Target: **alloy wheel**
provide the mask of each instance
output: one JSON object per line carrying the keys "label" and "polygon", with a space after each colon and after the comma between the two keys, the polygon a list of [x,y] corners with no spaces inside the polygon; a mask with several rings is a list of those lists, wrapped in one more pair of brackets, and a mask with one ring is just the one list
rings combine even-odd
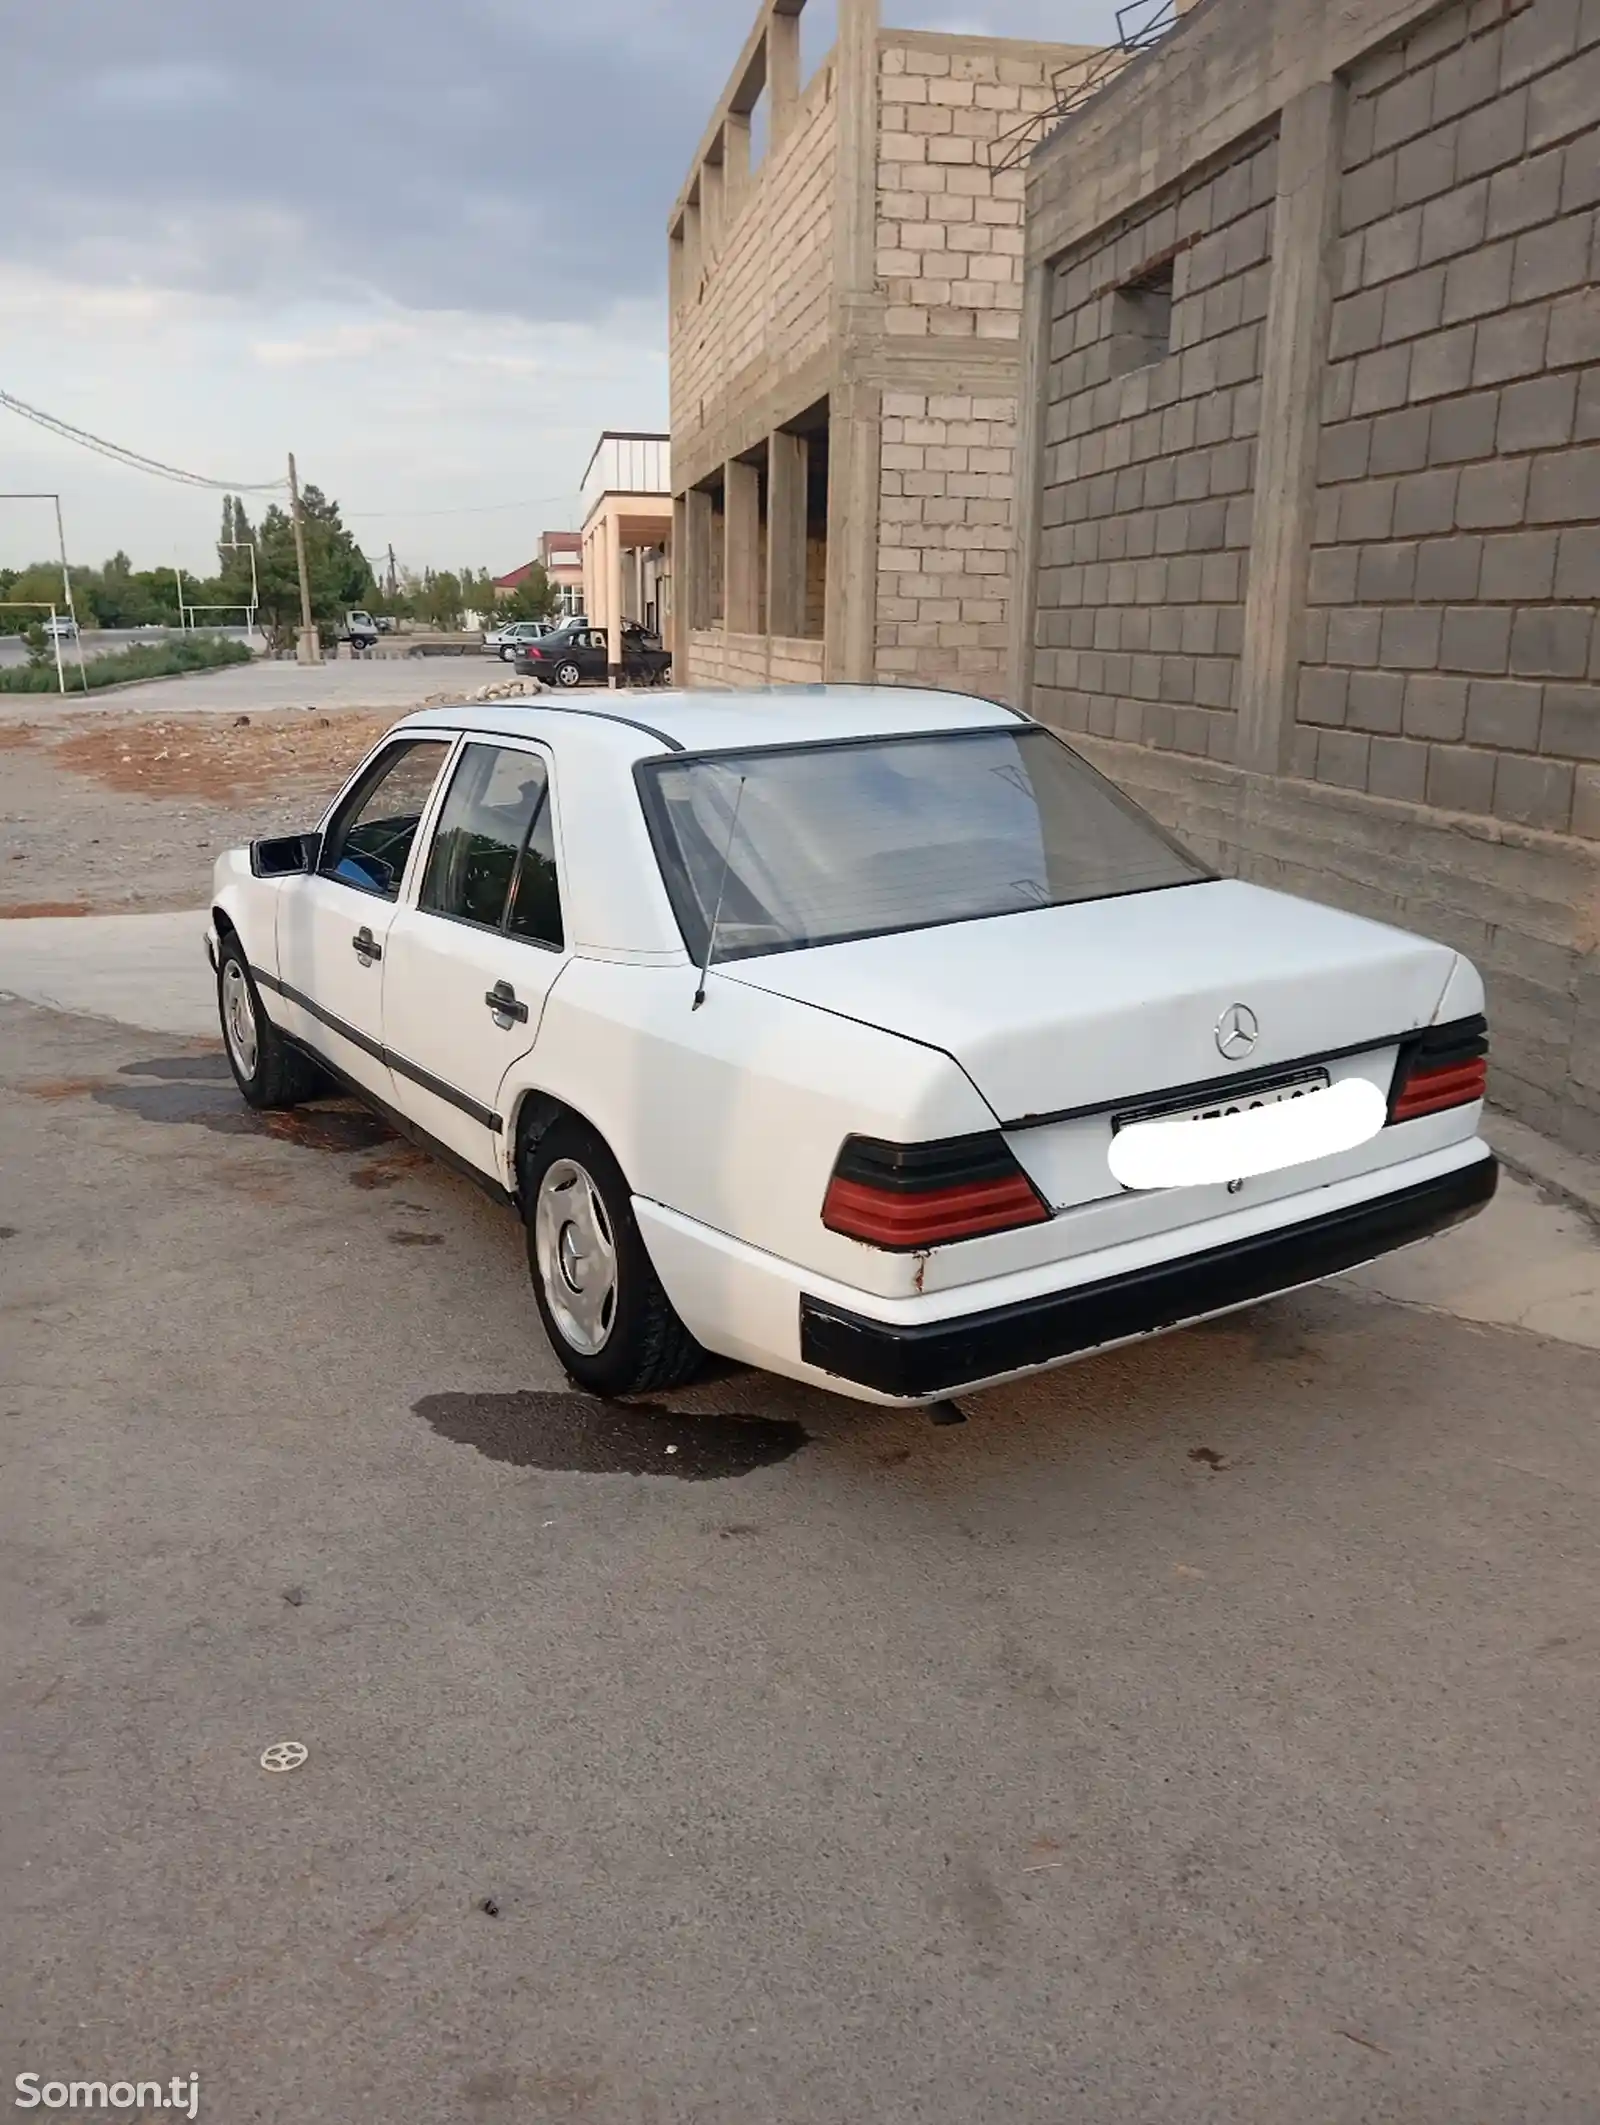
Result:
{"label": "alloy wheel", "polygon": [[571,1159],[554,1160],[540,1182],[534,1221],[535,1258],[549,1311],[565,1341],[580,1355],[593,1358],[604,1349],[616,1320],[618,1269],[616,1242],[597,1186],[584,1167]]}
{"label": "alloy wheel", "polygon": [[227,1044],[240,1074],[246,1079],[253,1079],[256,1073],[259,1054],[259,1043],[254,1006],[245,972],[237,959],[229,958],[224,965],[222,980],[222,1018]]}

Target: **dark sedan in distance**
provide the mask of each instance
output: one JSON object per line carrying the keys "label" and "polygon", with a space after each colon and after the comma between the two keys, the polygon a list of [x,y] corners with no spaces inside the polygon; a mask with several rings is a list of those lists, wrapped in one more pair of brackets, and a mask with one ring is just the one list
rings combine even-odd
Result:
{"label": "dark sedan in distance", "polygon": [[[604,683],[608,675],[608,635],[585,621],[566,624],[534,641],[519,643],[514,662],[515,671],[561,687],[575,687],[587,679]],[[623,677],[626,684],[663,684],[670,671],[672,659],[657,637],[630,623],[623,629]]]}

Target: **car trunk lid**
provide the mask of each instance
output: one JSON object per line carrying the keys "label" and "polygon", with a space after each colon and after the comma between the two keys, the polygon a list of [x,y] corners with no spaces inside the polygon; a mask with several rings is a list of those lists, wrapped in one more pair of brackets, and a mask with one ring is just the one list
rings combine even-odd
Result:
{"label": "car trunk lid", "polygon": [[[961,1065],[1004,1127],[1021,1130],[1074,1113],[1138,1103],[1152,1095],[1326,1055],[1384,1046],[1433,1019],[1454,962],[1451,949],[1349,914],[1236,881],[1218,880],[1099,901],[1047,908],[725,963],[718,974],[943,1050]],[[1219,1044],[1219,1026],[1240,1005],[1256,1028],[1254,1041]]]}

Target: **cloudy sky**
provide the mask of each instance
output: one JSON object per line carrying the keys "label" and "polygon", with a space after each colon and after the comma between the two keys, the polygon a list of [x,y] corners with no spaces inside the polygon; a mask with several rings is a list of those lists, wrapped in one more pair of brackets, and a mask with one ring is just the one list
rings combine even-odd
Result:
{"label": "cloudy sky", "polygon": [[[526,558],[540,529],[576,522],[575,485],[600,427],[665,427],[664,217],[755,11],[755,0],[202,0],[52,0],[9,37],[0,160],[0,388],[79,426],[178,465],[241,484],[275,479],[293,447],[303,474],[339,498],[369,554],[393,541],[402,563],[510,567]],[[97,562],[120,545],[141,565],[207,566],[221,501],[108,465],[0,410],[0,489],[60,489],[74,558]],[[886,22],[1088,42],[1112,35],[1115,0],[885,0]],[[47,546],[47,511],[0,500],[0,565],[30,560]],[[811,0],[803,19],[807,69],[833,39],[833,0]]]}

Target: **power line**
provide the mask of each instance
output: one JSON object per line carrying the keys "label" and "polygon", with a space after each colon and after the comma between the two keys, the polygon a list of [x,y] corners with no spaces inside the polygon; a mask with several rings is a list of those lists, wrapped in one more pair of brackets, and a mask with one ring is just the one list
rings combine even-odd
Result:
{"label": "power line", "polygon": [[[0,405],[53,434],[128,467],[198,489],[239,494],[280,492],[288,483],[283,479],[259,483],[219,480],[172,466],[87,432],[0,389]],[[341,516],[350,519],[404,518],[417,520],[558,506],[571,501],[571,492],[543,497],[527,498],[490,505],[468,505],[443,509],[419,510],[401,508],[342,511]]]}
{"label": "power line", "polygon": [[286,483],[281,479],[271,482],[257,483],[217,480],[172,466],[98,437],[0,390],[0,405],[57,436],[124,465],[193,488],[240,493],[263,493],[281,490]]}

